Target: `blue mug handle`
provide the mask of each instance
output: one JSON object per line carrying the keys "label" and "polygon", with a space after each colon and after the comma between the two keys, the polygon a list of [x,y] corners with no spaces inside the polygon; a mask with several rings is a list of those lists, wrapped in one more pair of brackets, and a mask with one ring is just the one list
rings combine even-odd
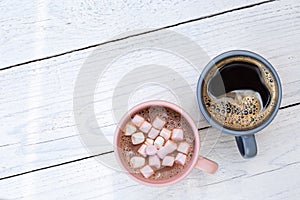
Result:
{"label": "blue mug handle", "polygon": [[251,158],[256,156],[257,152],[257,147],[255,137],[253,133],[252,135],[236,136],[235,137],[237,145],[241,155],[244,157],[242,158]]}

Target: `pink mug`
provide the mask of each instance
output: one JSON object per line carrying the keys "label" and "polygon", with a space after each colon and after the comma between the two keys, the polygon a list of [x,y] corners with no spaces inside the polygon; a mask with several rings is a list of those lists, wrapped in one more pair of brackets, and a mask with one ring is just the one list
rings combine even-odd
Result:
{"label": "pink mug", "polygon": [[[172,103],[165,101],[157,100],[148,101],[137,105],[127,112],[120,121],[116,129],[114,137],[114,150],[116,158],[123,169],[128,173],[130,177],[139,182],[146,185],[155,186],[163,186],[172,184],[177,182],[181,180],[187,176],[191,172],[193,168],[197,168],[206,172],[212,174],[216,172],[218,167],[217,163],[206,158],[199,156],[200,146],[200,137],[196,126],[193,120],[183,109],[176,105]],[[189,124],[193,131],[194,137],[194,144],[193,155],[189,163],[185,167],[182,172],[167,179],[161,180],[154,180],[145,178],[141,176],[137,176],[132,170],[126,162],[122,155],[120,145],[120,141],[123,130],[125,126],[134,115],[140,111],[146,108],[152,107],[153,106],[158,106],[164,108],[168,108],[180,114]]]}

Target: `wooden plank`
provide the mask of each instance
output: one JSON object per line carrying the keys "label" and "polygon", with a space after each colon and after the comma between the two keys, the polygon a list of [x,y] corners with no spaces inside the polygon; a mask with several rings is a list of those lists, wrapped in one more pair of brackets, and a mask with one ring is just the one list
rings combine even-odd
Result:
{"label": "wooden plank", "polygon": [[[118,0],[119,1],[97,1],[93,0],[73,1],[46,0],[32,1],[28,0],[23,2],[7,1],[0,1],[0,52],[1,56],[0,63],[0,67],[5,67],[70,51],[110,40],[113,36],[127,32],[122,36],[129,36],[128,31],[139,29],[151,28],[152,30],[214,14],[241,7],[263,2],[263,0],[233,0],[225,3],[219,0],[207,1],[200,1],[194,0],[188,1],[172,0],[160,2],[154,1],[142,1],[138,3],[134,2]],[[140,33],[144,31],[140,30],[135,33]]]}
{"label": "wooden plank", "polygon": [[[230,199],[246,199],[283,200],[298,199],[300,196],[299,186],[300,175],[298,172],[300,168],[300,157],[299,159],[300,147],[299,145],[300,139],[298,132],[300,119],[297,117],[300,110],[300,105],[282,110],[280,110],[279,115],[274,122],[259,134],[257,135],[257,139],[260,151],[258,156],[252,159],[242,159],[238,153],[235,146],[233,137],[222,135],[214,129],[210,129],[203,147],[202,148],[202,154],[218,162],[220,169],[215,175],[206,174],[196,169],[187,177],[183,181],[171,186],[159,188],[147,187],[140,185],[132,180],[124,173],[106,166],[98,162],[94,159],[88,159],[19,176],[7,179],[1,181],[0,188],[1,193],[0,197],[10,199],[14,198],[47,199],[55,199],[63,197],[66,199],[114,199],[131,199],[142,196],[146,199],[169,198],[175,197],[179,198],[187,195],[191,198],[200,199],[224,199],[224,195]],[[114,160],[113,153],[100,156],[102,160]]]}
{"label": "wooden plank", "polygon": [[[81,143],[77,133],[73,115],[73,97],[74,83],[81,67],[87,57],[95,49],[89,49],[82,51],[2,71],[0,75],[0,110],[1,114],[0,123],[3,132],[0,144],[1,156],[0,178],[59,163],[81,158],[89,155]],[[297,38],[300,32],[299,25],[299,1],[291,1],[276,2],[238,11],[176,27],[171,29],[192,39],[213,57],[224,51],[232,49],[248,49],[259,53],[268,59],[278,71],[282,80],[283,90],[283,106],[299,102],[300,70],[296,64],[300,61],[298,56],[299,47]],[[201,70],[208,60],[199,60],[199,70],[192,67],[188,63],[172,54],[164,52],[148,51],[145,49],[123,56],[109,67],[101,80],[102,87],[97,88],[95,95],[95,104],[98,120],[105,134],[111,139],[115,124],[111,109],[111,101],[114,87],[126,71],[145,64],[159,64],[167,66],[180,74],[188,83],[190,88],[194,88]],[[164,98],[173,102],[177,101],[169,90],[149,84],[139,88],[139,93],[134,94],[129,104],[133,104],[146,99],[159,99]],[[121,48],[143,42],[147,42],[147,38],[154,35],[150,34],[128,39],[126,44],[119,42],[107,44],[113,51]],[[194,113],[198,113],[194,106],[187,105],[186,110],[194,109]],[[199,127],[207,126],[202,118],[199,122]],[[165,77],[158,72],[152,75],[163,79]],[[187,49],[182,50],[188,52],[193,56],[198,57]],[[111,59],[108,53],[106,59]],[[137,94],[144,94],[143,98]]]}

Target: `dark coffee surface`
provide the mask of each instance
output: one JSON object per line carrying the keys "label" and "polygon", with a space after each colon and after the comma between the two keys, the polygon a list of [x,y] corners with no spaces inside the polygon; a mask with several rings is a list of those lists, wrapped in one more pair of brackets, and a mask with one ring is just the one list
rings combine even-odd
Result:
{"label": "dark coffee surface", "polygon": [[[208,85],[208,89],[213,96],[218,97],[236,90],[251,90],[259,93],[263,103],[264,107],[267,106],[270,100],[270,93],[266,85],[261,73],[260,69],[255,65],[251,63],[243,62],[233,62],[225,65],[218,69],[218,71],[215,76],[211,79]],[[220,87],[223,83],[224,87]]]}

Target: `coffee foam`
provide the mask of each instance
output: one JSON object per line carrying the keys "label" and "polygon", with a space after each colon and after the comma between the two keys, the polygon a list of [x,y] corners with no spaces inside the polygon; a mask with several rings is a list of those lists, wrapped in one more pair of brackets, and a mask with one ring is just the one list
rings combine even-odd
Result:
{"label": "coffee foam", "polygon": [[[170,129],[178,128],[182,128],[184,132],[184,139],[191,147],[187,155],[186,164],[182,166],[176,163],[171,167],[164,167],[156,171],[152,176],[147,179],[150,180],[165,180],[170,178],[176,176],[181,173],[184,169],[190,162],[193,156],[194,142],[194,134],[192,129],[186,119],[182,118],[180,114],[168,108],[164,108],[159,106],[154,107],[146,108],[132,115],[138,114],[142,116],[147,120],[152,123],[156,116],[161,117],[166,123],[164,127]],[[138,152],[140,145],[133,145],[131,141],[131,137],[126,136],[122,134],[119,147],[120,145],[121,150],[122,158],[125,162],[127,164],[127,168],[131,170],[134,174],[140,178],[145,179],[139,171],[139,169],[132,169],[130,166],[130,161],[131,157],[136,156],[140,156]],[[175,157],[177,153],[173,152],[172,154],[168,154]],[[145,160],[148,162],[148,159]]]}
{"label": "coffee foam", "polygon": [[257,123],[256,116],[263,110],[263,106],[262,101],[260,96],[257,92],[250,90],[236,90],[238,91],[233,91],[221,97],[217,98],[213,98],[213,101],[206,103],[207,109],[216,120],[224,124],[236,129],[241,129],[245,127],[253,126]]}
{"label": "coffee foam", "polygon": [[[226,128],[236,130],[247,130],[252,129],[262,124],[270,115],[273,111],[275,105],[278,98],[278,88],[276,83],[274,82],[275,78],[273,73],[260,62],[251,58],[239,56],[235,57],[228,58],[216,64],[209,72],[206,76],[204,80],[204,84],[202,86],[202,101],[207,111],[215,121]],[[262,77],[266,86],[270,92],[271,98],[269,105],[266,107],[263,106],[261,97],[259,93],[255,91],[251,90],[238,90],[232,91],[223,95],[219,97],[214,97],[207,89],[207,84],[212,77],[216,74],[218,69],[228,63],[232,62],[235,61],[239,61],[248,62],[254,64],[258,67],[261,72]]]}

